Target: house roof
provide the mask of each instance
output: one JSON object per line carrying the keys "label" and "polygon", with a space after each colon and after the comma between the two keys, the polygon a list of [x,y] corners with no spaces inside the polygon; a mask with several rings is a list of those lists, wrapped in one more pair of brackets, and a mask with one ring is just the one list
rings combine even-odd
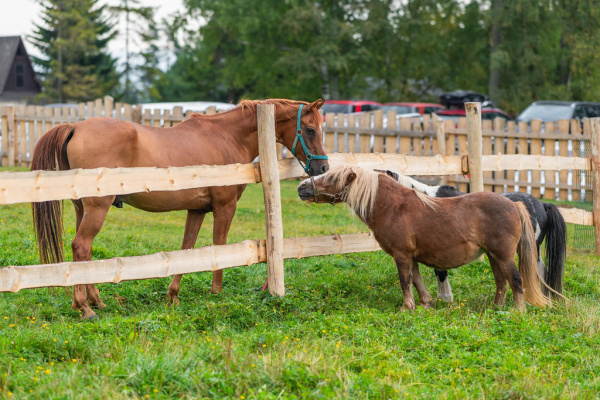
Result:
{"label": "house roof", "polygon": [[9,36],[5,37],[0,37],[0,54],[2,55],[0,58],[0,94],[3,90],[7,79],[17,51],[21,42],[20,36]]}

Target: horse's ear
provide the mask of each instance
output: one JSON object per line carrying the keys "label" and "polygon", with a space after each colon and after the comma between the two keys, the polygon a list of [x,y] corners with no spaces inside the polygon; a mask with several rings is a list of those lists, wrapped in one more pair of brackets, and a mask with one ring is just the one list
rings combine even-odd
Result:
{"label": "horse's ear", "polygon": [[347,176],[346,180],[346,184],[349,184],[355,180],[357,176],[355,172],[351,171]]}
{"label": "horse's ear", "polygon": [[318,110],[321,108],[325,101],[324,99],[318,99],[318,100],[308,105],[308,110],[312,110],[313,108],[317,110]]}

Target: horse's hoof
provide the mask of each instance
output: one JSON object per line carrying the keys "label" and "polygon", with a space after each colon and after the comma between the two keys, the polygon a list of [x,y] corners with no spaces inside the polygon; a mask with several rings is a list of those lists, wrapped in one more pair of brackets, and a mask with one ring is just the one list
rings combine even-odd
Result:
{"label": "horse's hoof", "polygon": [[103,309],[107,306],[102,302],[101,302],[97,304],[92,304],[91,307],[92,307],[99,310]]}
{"label": "horse's hoof", "polygon": [[177,296],[171,296],[173,297],[168,296],[168,306],[171,307],[179,306],[179,304],[180,304]]}
{"label": "horse's hoof", "polygon": [[450,296],[438,296],[437,299],[447,303],[452,303],[453,301],[453,295],[448,295]]}
{"label": "horse's hoof", "polygon": [[87,321],[94,321],[99,319],[98,315],[96,314],[91,314],[93,315],[86,316],[82,316],[82,320]]}

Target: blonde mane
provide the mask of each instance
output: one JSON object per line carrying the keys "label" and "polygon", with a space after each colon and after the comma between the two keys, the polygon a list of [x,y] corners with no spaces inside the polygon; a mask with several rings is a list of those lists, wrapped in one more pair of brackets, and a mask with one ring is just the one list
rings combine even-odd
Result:
{"label": "blonde mane", "polygon": [[345,185],[348,175],[353,172],[356,174],[356,178],[350,185],[345,199],[344,200],[353,211],[363,220],[371,214],[373,209],[374,203],[378,188],[378,173],[351,165],[338,165],[331,168],[323,177],[326,183],[330,184],[334,183],[337,191],[341,191]]}
{"label": "blonde mane", "polygon": [[[372,213],[373,208],[378,189],[379,173],[356,166],[345,164],[332,167],[322,178],[328,184],[334,184],[337,191],[341,191],[345,185],[348,175],[353,172],[356,174],[356,178],[350,185],[345,199],[343,199],[354,212],[363,220]],[[438,210],[437,199],[429,196],[416,190],[412,189],[415,194],[421,201],[424,205],[429,207],[436,211]],[[410,179],[402,175],[398,175],[403,178]],[[410,188],[410,183],[405,187]],[[401,182],[401,186],[406,186]]]}
{"label": "blonde mane", "polygon": [[[398,176],[398,183],[407,188],[412,189],[420,200],[427,206],[428,206],[434,210],[437,211],[439,207],[438,206],[437,198],[431,197],[422,191],[429,187],[411,178],[396,172]],[[424,187],[418,187],[419,184]]]}

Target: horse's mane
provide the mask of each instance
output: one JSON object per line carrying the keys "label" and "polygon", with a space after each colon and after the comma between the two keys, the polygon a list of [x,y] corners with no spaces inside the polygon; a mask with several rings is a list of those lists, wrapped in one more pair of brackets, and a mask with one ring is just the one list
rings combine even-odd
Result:
{"label": "horse's mane", "polygon": [[398,183],[404,187],[408,188],[413,190],[419,199],[426,205],[430,207],[435,210],[438,210],[437,198],[431,197],[424,193],[426,189],[430,188],[430,186],[426,185],[400,173],[396,172],[398,176]]}
{"label": "horse's mane", "polygon": [[[285,99],[248,100],[242,99],[235,108],[218,114],[221,115],[236,112],[240,110],[242,111],[242,115],[245,116],[246,111],[250,112],[250,115],[256,117],[256,110],[258,105],[267,104],[274,104],[276,109],[276,113],[289,111],[290,107],[296,107],[301,104],[308,105],[308,102]],[[314,108],[310,110],[315,120],[319,121],[323,120],[317,108]],[[204,114],[198,113],[192,113],[189,118],[199,118],[208,117]],[[297,116],[296,112],[286,114],[289,119],[295,118]]]}
{"label": "horse's mane", "polygon": [[351,165],[344,164],[333,166],[323,177],[326,183],[331,184],[335,184],[336,190],[341,191],[345,185],[349,174],[353,172],[356,174],[356,178],[349,187],[345,200],[349,207],[363,220],[371,214],[378,188],[378,173]]}

